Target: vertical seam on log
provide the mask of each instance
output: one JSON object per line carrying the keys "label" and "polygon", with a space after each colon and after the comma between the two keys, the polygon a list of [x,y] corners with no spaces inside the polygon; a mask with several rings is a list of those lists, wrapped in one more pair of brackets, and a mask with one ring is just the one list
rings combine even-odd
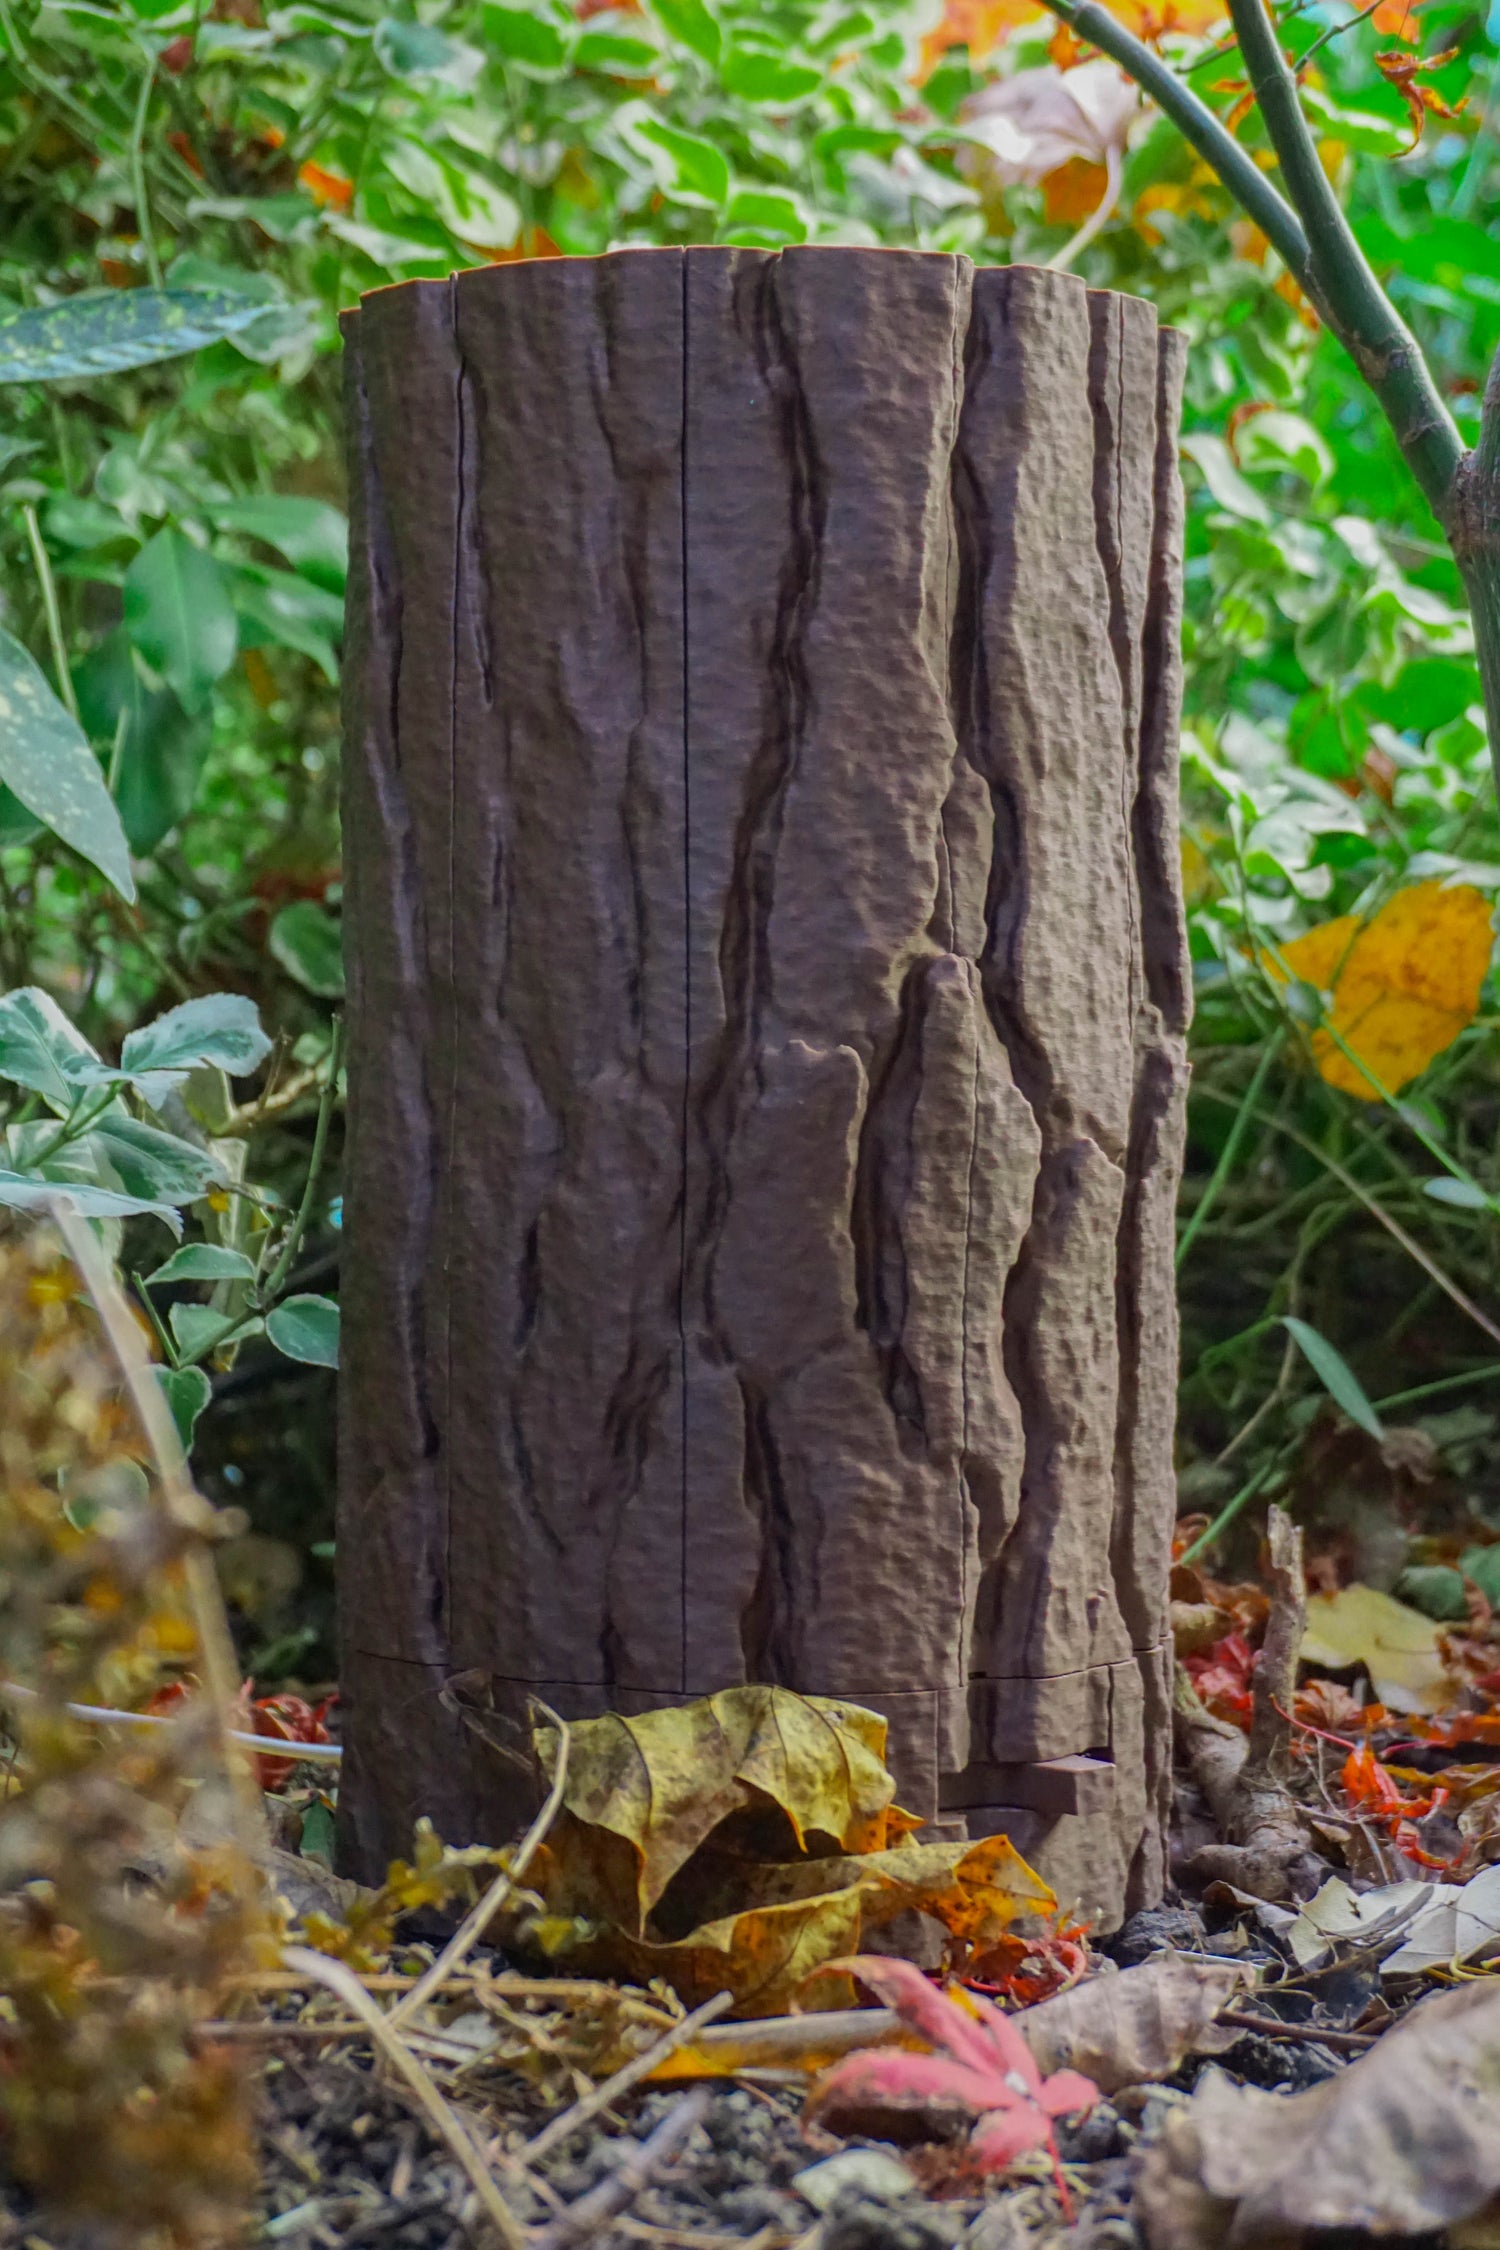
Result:
{"label": "vertical seam on log", "polygon": [[682,672],[683,848],[683,1067],[680,1130],[680,1200],[677,1314],[679,1349],[681,1476],[680,1533],[680,1674],[682,1691],[687,1692],[689,1580],[689,1452],[688,1359],[686,1328],[688,1205],[689,1102],[692,1060],[692,936],[690,787],[691,744],[690,715],[688,471],[689,395],[689,256],[684,250],[681,257],[681,416],[679,446],[680,587]]}
{"label": "vertical seam on log", "polygon": [[456,491],[451,588],[450,687],[447,830],[449,1073],[446,1112],[446,1182],[443,1217],[444,1335],[443,1615],[445,1644],[451,1631],[453,1566],[453,1268],[459,1025],[456,928],[456,898],[459,622],[463,541],[466,513],[466,452],[465,405],[455,275],[448,282],[449,324],[454,356],[454,384]]}

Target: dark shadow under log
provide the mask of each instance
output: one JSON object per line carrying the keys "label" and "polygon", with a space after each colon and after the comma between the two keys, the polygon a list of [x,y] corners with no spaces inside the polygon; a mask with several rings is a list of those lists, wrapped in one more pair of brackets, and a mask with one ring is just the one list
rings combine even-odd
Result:
{"label": "dark shadow under log", "polygon": [[1188,994],[1175,839],[1180,513],[1175,457],[1181,346],[1145,305],[1052,273],[915,253],[692,249],[511,265],[380,291],[346,321],[354,522],[345,767],[351,1110],[339,1549],[348,1749],[340,1819],[350,1869],[375,1872],[426,1811],[451,1840],[508,1833],[526,1809],[523,1783],[439,1699],[446,1680],[473,1673],[502,1715],[537,1691],[566,1716],[637,1708],[763,1679],[884,1711],[903,1803],[935,1822],[1008,1830],[1062,1890],[1113,1917],[1160,1894],[1170,1725],[1166,1597],[1176,1336],[1171,1265]]}

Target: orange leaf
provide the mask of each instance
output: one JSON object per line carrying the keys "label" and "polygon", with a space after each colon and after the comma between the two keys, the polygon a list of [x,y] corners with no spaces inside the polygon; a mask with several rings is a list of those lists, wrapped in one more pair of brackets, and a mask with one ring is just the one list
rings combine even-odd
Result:
{"label": "orange leaf", "polygon": [[299,183],[321,208],[332,208],[342,212],[351,208],[354,190],[353,182],[343,176],[325,169],[308,160],[301,166],[297,175]]}
{"label": "orange leaf", "polygon": [[1419,29],[1410,0],[1381,0],[1373,15],[1373,25],[1377,35],[1415,42],[1419,34]]}
{"label": "orange leaf", "polygon": [[1044,217],[1049,224],[1078,226],[1097,209],[1107,189],[1109,176],[1105,167],[1081,157],[1072,157],[1045,176],[1042,182]]}
{"label": "orange leaf", "polygon": [[[1311,1045],[1317,1069],[1326,1082],[1366,1101],[1379,1101],[1380,1091],[1342,1049],[1347,1047],[1387,1091],[1394,1093],[1418,1075],[1473,1021],[1490,958],[1493,937],[1490,904],[1472,885],[1446,886],[1437,879],[1398,890],[1368,922],[1347,915],[1321,925],[1280,948],[1286,971],[1330,995],[1326,1026],[1315,1031]],[[1280,980],[1282,970],[1273,962],[1270,972]]]}

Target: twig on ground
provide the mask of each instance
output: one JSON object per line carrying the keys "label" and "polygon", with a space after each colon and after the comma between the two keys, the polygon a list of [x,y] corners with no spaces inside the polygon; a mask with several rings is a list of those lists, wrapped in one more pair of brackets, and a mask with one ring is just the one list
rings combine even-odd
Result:
{"label": "twig on ground", "polygon": [[345,1964],[305,1948],[288,1947],[283,1957],[289,1967],[336,1994],[364,2025],[377,2046],[403,2078],[430,2121],[462,2167],[487,2218],[509,2250],[526,2250],[528,2235],[503,2198],[486,2157],[424,2067]]}
{"label": "twig on ground", "polygon": [[1180,1667],[1174,1696],[1178,1740],[1226,1842],[1201,1848],[1190,1862],[1193,1875],[1225,1881],[1260,1898],[1279,1901],[1312,1893],[1322,1866],[1308,1844],[1300,1818],[1282,1778],[1292,1728],[1285,1714],[1291,1707],[1306,1612],[1301,1533],[1282,1510],[1273,1506],[1269,1516],[1271,1610],[1252,1682],[1252,1719],[1249,1737],[1209,1714]]}
{"label": "twig on ground", "polygon": [[505,1899],[518,1887],[560,1810],[565,1792],[570,1749],[570,1734],[566,1722],[540,1702],[538,1706],[558,1730],[558,1747],[552,1784],[543,1804],[508,1868],[500,1872],[440,1954],[389,2014],[387,2021],[390,2029],[397,2029],[442,1986],[468,1955]]}
{"label": "twig on ground", "polygon": [[647,2139],[628,2155],[622,2164],[533,2237],[534,2250],[574,2250],[618,2217],[664,2165],[676,2156],[705,2115],[711,2098],[707,2088],[699,2088],[681,2098]]}
{"label": "twig on ground", "polygon": [[1334,2052],[1359,2052],[1374,2044],[1381,2034],[1327,2029],[1311,2024],[1293,2024],[1243,2011],[1220,2011],[1216,2022],[1275,2040],[1322,2045]]}
{"label": "twig on ground", "polygon": [[646,2078],[667,2054],[724,2012],[732,2005],[732,1994],[725,1992],[715,1995],[675,2025],[658,2041],[541,2129],[520,2151],[518,2160],[527,2165],[535,2165],[583,2125],[608,2108],[612,2102]]}
{"label": "twig on ground", "polygon": [[[294,1747],[297,1762],[339,1763],[343,1754],[341,1745],[326,1743],[300,1743],[288,1746],[282,1738],[249,1733],[226,1727],[225,1740],[263,1755],[285,1756]],[[180,1720],[170,1715],[128,1711],[108,1706],[69,1702],[57,1707],[69,1717],[96,1724],[153,1729],[178,1725]],[[8,1700],[39,1701],[39,1691],[15,1682],[0,1679],[0,1705]]]}

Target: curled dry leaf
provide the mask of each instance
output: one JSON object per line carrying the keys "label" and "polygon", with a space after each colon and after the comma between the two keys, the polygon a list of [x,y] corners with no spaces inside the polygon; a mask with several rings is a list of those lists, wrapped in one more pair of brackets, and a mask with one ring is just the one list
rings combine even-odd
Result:
{"label": "curled dry leaf", "polygon": [[1067,2069],[1082,2073],[1105,2094],[1168,2077],[1189,2054],[1210,2054],[1229,2046],[1241,2034],[1214,2021],[1253,1974],[1239,1963],[1201,1959],[1188,1954],[1166,1953],[1116,1975],[1099,1975],[1012,2018],[1043,2073]]}
{"label": "curled dry leaf", "polygon": [[1151,2250],[1216,2250],[1227,2241],[1240,2250],[1297,2243],[1313,2229],[1360,2229],[1379,2236],[1429,2234],[1471,2217],[1500,2193],[1500,1981],[1482,1980],[1424,2002],[1340,2075],[1290,2098],[1234,2083],[1216,2069],[1205,2074],[1190,2105],[1171,2120],[1144,2160],[1138,2183],[1138,2213]]}
{"label": "curled dry leaf", "polygon": [[[545,1911],[528,1926],[532,1941],[553,1954],[567,1951],[595,1973],[666,1979],[690,2003],[729,1989],[740,2013],[772,2014],[793,2004],[838,2009],[854,1998],[847,1974],[815,1974],[836,1958],[857,1951],[867,1928],[912,1908],[936,1919],[954,1943],[982,1951],[1021,1915],[1051,1916],[1057,1899],[1003,1836],[971,1843],[912,1843],[913,1820],[892,1803],[894,1785],[884,1763],[885,1721],[857,1707],[769,1687],[746,1687],[635,1717],[610,1716],[574,1725],[562,1810],[529,1874]],[[548,1767],[555,1747],[547,1727],[537,1729],[538,1758]]]}

